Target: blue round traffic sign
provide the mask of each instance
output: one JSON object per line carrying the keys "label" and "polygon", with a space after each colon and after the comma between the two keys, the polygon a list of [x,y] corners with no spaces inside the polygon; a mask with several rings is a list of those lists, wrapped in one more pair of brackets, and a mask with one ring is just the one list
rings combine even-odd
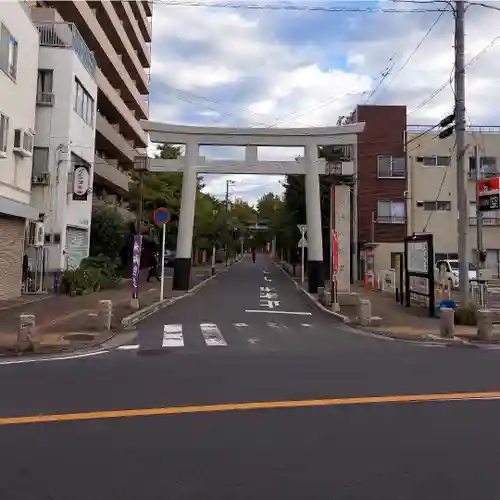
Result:
{"label": "blue round traffic sign", "polygon": [[168,223],[170,220],[170,213],[168,209],[163,207],[160,207],[154,211],[153,217],[156,224],[161,225]]}

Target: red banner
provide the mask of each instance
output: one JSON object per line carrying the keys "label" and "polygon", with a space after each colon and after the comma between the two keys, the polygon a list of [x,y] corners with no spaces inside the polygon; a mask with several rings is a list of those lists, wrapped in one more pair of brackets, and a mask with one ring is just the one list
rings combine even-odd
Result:
{"label": "red banner", "polygon": [[334,230],[333,233],[333,277],[334,277],[338,274],[339,266],[339,237],[338,232]]}
{"label": "red banner", "polygon": [[478,187],[479,195],[487,195],[500,190],[500,177],[494,177],[490,178],[484,179],[478,181]]}

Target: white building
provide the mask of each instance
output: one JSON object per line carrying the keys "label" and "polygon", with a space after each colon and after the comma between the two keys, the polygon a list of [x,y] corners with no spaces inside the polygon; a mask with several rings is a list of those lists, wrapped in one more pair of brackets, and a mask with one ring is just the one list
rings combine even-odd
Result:
{"label": "white building", "polygon": [[35,128],[35,107],[39,43],[38,32],[30,18],[28,5],[24,2],[3,2],[0,11],[0,277],[0,300],[16,297],[21,294],[22,266],[26,234],[27,220],[38,220],[38,211],[31,206],[31,188],[32,166],[33,132]]}
{"label": "white building", "polygon": [[97,92],[95,59],[74,24],[62,21],[56,11],[47,9],[33,9],[32,16],[40,34],[36,120],[36,131],[33,158],[33,203],[42,215],[45,229],[44,253],[45,271],[49,276],[71,267],[78,267],[82,259],[88,256],[89,250],[92,203],[92,190]]}
{"label": "white building", "polygon": [[[412,128],[408,133],[408,187],[407,196],[408,234],[425,231],[434,234],[435,260],[448,259],[456,259],[458,255],[458,243],[457,222],[458,216],[456,162],[456,150],[454,146],[454,136],[442,140],[435,137],[435,133],[422,135],[422,130]],[[474,153],[474,146],[479,146],[481,169],[481,175],[485,177],[498,175],[500,160],[500,127],[475,127],[466,133],[466,161],[469,168],[467,191],[469,205],[467,242],[470,261],[476,263],[477,236],[476,225],[476,181]],[[500,271],[500,211],[483,212],[483,248],[487,253],[486,267],[498,275]]]}

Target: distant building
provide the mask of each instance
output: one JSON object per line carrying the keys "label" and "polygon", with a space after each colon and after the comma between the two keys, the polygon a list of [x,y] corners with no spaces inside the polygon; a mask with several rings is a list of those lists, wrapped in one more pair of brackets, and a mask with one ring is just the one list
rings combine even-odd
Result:
{"label": "distant building", "polygon": [[29,6],[24,2],[11,1],[2,3],[0,10],[0,277],[0,301],[21,295],[22,265],[29,222],[38,220],[38,211],[31,206],[32,157],[34,136],[38,57],[38,33],[29,16]]}

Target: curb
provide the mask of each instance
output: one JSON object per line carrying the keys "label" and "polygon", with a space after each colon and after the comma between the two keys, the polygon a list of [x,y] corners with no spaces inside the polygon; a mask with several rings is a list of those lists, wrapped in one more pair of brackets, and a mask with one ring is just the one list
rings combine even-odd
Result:
{"label": "curb", "polygon": [[310,293],[304,289],[283,269],[281,265],[276,262],[273,263],[284,273],[286,277],[292,281],[296,288],[313,302],[313,303],[318,309],[327,313],[334,317],[344,324],[350,324],[351,322],[350,318],[346,316],[331,310],[327,308],[317,299]]}
{"label": "curb", "polygon": [[130,330],[138,323],[159,311],[172,305],[183,298],[191,296],[195,294],[210,281],[228,271],[234,263],[227,267],[205,279],[180,296],[166,299],[154,303],[127,316],[123,318],[121,322],[122,326],[125,330]]}

